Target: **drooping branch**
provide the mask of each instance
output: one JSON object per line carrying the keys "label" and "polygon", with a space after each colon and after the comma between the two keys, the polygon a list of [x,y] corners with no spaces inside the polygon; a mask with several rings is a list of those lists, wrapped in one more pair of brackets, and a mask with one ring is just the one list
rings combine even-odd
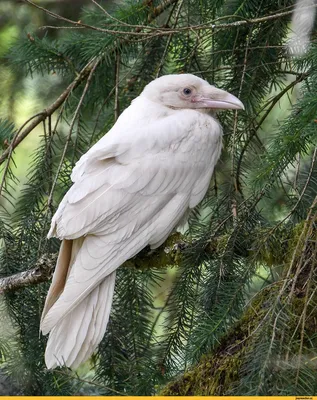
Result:
{"label": "drooping branch", "polygon": [[99,59],[97,59],[90,63],[91,66],[89,74],[86,83],[85,87],[82,94],[75,111],[71,122],[69,131],[60,160],[50,192],[48,199],[48,205],[52,204],[53,195],[55,187],[56,186],[59,174],[62,168],[62,164],[63,164],[67,149],[70,142],[72,133],[75,123],[76,119],[78,116],[80,108],[87,92],[93,75],[96,68],[97,68],[99,61]]}
{"label": "drooping branch", "polygon": [[63,92],[49,107],[45,109],[34,118],[30,119],[30,123],[21,131],[11,143],[9,147],[1,154],[0,159],[0,165],[5,161],[16,147],[42,122],[48,117],[52,115],[65,101],[74,89],[78,87],[81,83],[88,75],[93,66],[92,61],[85,66],[74,80]]}
{"label": "drooping branch", "polygon": [[[93,58],[79,73],[74,80],[52,104],[41,112],[30,118],[26,127],[22,126],[8,147],[0,156],[0,165],[8,158],[10,158],[14,149],[41,123],[47,118],[51,116],[67,99],[73,90],[77,88],[89,75],[95,65],[96,58]],[[178,1],[179,0],[167,0],[169,1],[164,1],[150,12],[148,18],[148,23],[150,23],[167,9],[169,6]],[[47,13],[50,11],[33,3],[31,1],[25,0],[27,2]],[[120,41],[115,50],[116,52],[120,47],[124,41]],[[136,32],[140,31],[140,28],[136,27],[135,30]],[[53,13],[55,17],[61,17]]]}
{"label": "drooping branch", "polygon": [[236,175],[235,179],[237,183],[237,187],[240,188],[241,186],[240,178],[241,172],[242,163],[244,156],[245,152],[260,128],[277,103],[281,100],[281,98],[291,90],[298,84],[307,79],[311,74],[311,72],[305,72],[303,73],[297,73],[296,79],[294,80],[277,94],[276,96],[271,99],[262,107],[248,126],[246,130],[250,129],[252,124],[255,123],[255,119],[259,116],[261,112],[265,111],[260,120],[256,124],[256,125],[251,131],[250,135],[246,141],[242,149],[237,162]]}

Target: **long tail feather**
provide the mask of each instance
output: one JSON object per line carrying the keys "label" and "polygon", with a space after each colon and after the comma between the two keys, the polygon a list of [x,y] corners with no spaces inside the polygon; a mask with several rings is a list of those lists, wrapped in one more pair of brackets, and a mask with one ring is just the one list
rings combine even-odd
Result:
{"label": "long tail feather", "polygon": [[[46,349],[45,358],[46,364],[49,369],[64,365],[72,368],[76,368],[83,362],[89,358],[96,348],[103,336],[105,332],[110,313],[115,282],[115,271],[104,279],[66,315],[57,321],[51,329]],[[63,240],[60,251],[51,286],[49,290],[42,315],[41,326],[43,332],[49,311],[55,309],[56,303],[64,291],[66,282],[82,248],[84,241],[84,237],[74,240]]]}
{"label": "long tail feather", "polygon": [[115,272],[113,272],[83,300],[65,317],[51,330],[46,348],[45,359],[46,364],[49,369],[64,365],[71,368],[76,368],[90,357],[96,348],[105,333],[110,313],[115,283]]}
{"label": "long tail feather", "polygon": [[51,285],[48,293],[46,299],[44,307],[41,318],[41,322],[51,307],[52,307],[59,297],[63,290],[65,285],[72,257],[74,252],[72,240],[63,240],[60,249],[56,266]]}

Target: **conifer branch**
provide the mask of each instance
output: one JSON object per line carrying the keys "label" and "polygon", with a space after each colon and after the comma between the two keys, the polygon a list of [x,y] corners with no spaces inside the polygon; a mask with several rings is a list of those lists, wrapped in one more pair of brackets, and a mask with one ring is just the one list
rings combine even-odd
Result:
{"label": "conifer branch", "polygon": [[311,73],[309,72],[302,73],[298,73],[297,78],[288,85],[275,96],[271,99],[261,108],[247,128],[247,131],[254,122],[254,119],[258,117],[260,113],[266,109],[265,113],[263,115],[260,120],[252,130],[250,135],[246,141],[242,149],[237,162],[236,173],[236,180],[238,187],[241,187],[240,178],[241,168],[244,155],[248,147],[251,143],[253,139],[256,135],[258,130],[262,125],[276,104],[280,101],[283,96],[291,90],[299,83],[303,81],[309,77]]}
{"label": "conifer branch", "polygon": [[[59,15],[49,10],[34,3],[30,0],[23,0],[27,3],[43,11],[54,18],[71,24],[80,29],[85,28],[117,36],[121,35],[126,37],[131,36],[143,36],[148,39],[152,37],[161,36],[168,36],[174,33],[179,33],[189,31],[210,30],[215,31],[234,28],[246,25],[260,24],[261,23],[278,19],[292,15],[294,11],[293,9],[268,15],[261,17],[250,19],[244,18],[240,16],[241,20],[233,22],[219,24],[215,24],[219,19],[203,24],[198,25],[174,28],[156,27],[151,27],[147,25],[128,25],[134,30],[127,31],[116,29],[101,28],[84,23],[80,21],[74,21]],[[162,2],[159,6],[155,7],[149,15],[148,19],[148,23],[150,23],[159,15],[172,4],[178,0],[167,0]],[[317,7],[317,5],[310,5],[312,6],[303,7],[302,10],[309,10]],[[127,24],[122,24],[120,20],[120,25],[128,26]],[[148,32],[141,32],[144,28]],[[145,5],[147,5],[149,1],[145,1]],[[229,18],[233,16],[225,16]],[[220,18],[224,19],[225,17]]]}
{"label": "conifer branch", "polygon": [[66,154],[67,149],[70,142],[73,129],[75,122],[77,118],[85,96],[90,85],[94,72],[98,65],[100,60],[96,59],[95,59],[93,63],[89,63],[90,67],[91,66],[89,74],[82,94],[77,106],[71,122],[69,132],[64,147],[60,161],[52,186],[49,196],[48,201],[48,207],[50,210],[50,206],[52,202],[54,190],[57,183],[58,177],[60,173]]}
{"label": "conifer branch", "polygon": [[[87,24],[83,23],[80,21],[74,21],[64,17],[49,10],[34,3],[30,0],[23,0],[27,3],[39,9],[55,19],[61,20],[69,23],[80,29],[85,28],[101,32],[108,33],[116,35],[136,35],[138,36],[143,35],[148,36],[148,33],[141,32],[142,29],[150,29],[152,28],[146,25],[131,25],[119,20],[115,19],[119,24],[128,27],[133,28],[133,31],[122,31],[113,29],[109,29],[101,28]],[[177,2],[179,0],[163,0],[161,4],[151,10],[148,16],[148,23],[152,22],[160,15],[171,5]],[[144,6],[148,6],[148,0],[144,0]],[[158,28],[152,27],[155,32]],[[114,19],[112,15],[110,19]],[[53,26],[49,28],[54,28]]]}
{"label": "conifer branch", "polygon": [[[80,72],[74,80],[56,100],[46,109],[32,117],[26,122],[33,121],[25,129],[20,132],[21,128],[20,129],[12,141],[10,145],[0,156],[0,165],[8,158],[10,159],[13,151],[33,130],[35,128],[48,117],[52,115],[65,101],[74,89],[78,87],[86,78],[94,67],[94,63],[95,59],[92,59]],[[178,1],[179,0],[167,0],[169,1],[164,1],[158,6],[152,10],[148,17],[148,22],[150,23],[157,17],[166,10],[169,6]],[[56,18],[67,20],[54,13],[50,12],[46,9],[37,5],[31,1],[27,0],[24,1]],[[136,26],[135,32],[140,32],[141,28]],[[116,47],[119,48],[120,44]]]}
{"label": "conifer branch", "polygon": [[297,78],[288,85],[279,93],[271,100],[267,103],[271,103],[270,105],[263,115],[255,128],[256,132],[262,125],[269,114],[272,110],[273,108],[283,96],[291,90],[299,83],[303,81],[308,78],[311,74],[311,72],[304,72],[300,74],[298,74]]}
{"label": "conifer branch", "polygon": [[90,72],[93,66],[93,60],[85,66],[74,80],[64,91],[49,107],[45,109],[40,113],[37,114],[29,120],[30,124],[18,134],[7,149],[1,154],[0,159],[0,165],[11,155],[13,150],[42,122],[48,117],[52,115],[65,101],[74,89],[77,88]]}

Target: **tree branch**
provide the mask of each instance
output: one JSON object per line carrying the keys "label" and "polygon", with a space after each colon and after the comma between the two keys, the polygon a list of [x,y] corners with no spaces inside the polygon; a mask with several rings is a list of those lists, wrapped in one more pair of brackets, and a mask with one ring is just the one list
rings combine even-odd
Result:
{"label": "tree branch", "polygon": [[[116,29],[102,28],[76,21],[71,20],[54,13],[49,10],[37,5],[30,0],[23,0],[27,3],[45,12],[53,18],[69,23],[80,29],[85,28],[117,36],[121,35],[125,37],[134,36],[142,36],[148,38],[156,36],[168,36],[174,33],[178,33],[190,30],[193,31],[206,30],[210,29],[213,31],[220,30],[247,25],[257,24],[268,21],[279,19],[292,14],[294,10],[293,9],[252,19],[249,19],[238,16],[241,20],[233,22],[218,24],[215,23],[221,19],[217,19],[204,24],[175,28],[157,27],[153,27],[146,25],[130,25],[123,23],[123,26],[132,28],[134,30],[128,31]],[[148,18],[148,23],[151,22],[167,8],[178,0],[166,0],[152,10]],[[303,10],[316,9],[317,5],[312,5],[303,8]],[[147,32],[142,31],[144,28]],[[233,16],[226,16],[229,18]],[[145,5],[148,3],[146,0]],[[221,17],[223,20],[225,17]]]}
{"label": "tree branch", "polygon": [[[131,35],[135,34],[138,35],[143,34],[147,36],[168,35],[190,29],[191,30],[201,30],[206,29],[219,30],[249,24],[254,24],[276,19],[289,15],[294,11],[290,10],[267,16],[253,19],[246,19],[229,23],[215,25],[211,22],[207,24],[188,27],[183,27],[175,29],[163,28],[159,28],[151,33],[142,33],[141,29],[150,27],[146,26],[132,26],[136,29],[132,32],[111,30],[92,27],[84,24],[69,20],[51,12],[48,10],[33,3],[29,0],[24,1],[48,13],[53,17],[58,19],[62,19],[81,27],[92,28],[108,33],[118,34]],[[93,60],[84,68],[83,68],[76,78],[60,96],[46,109],[37,115],[27,127],[16,136],[8,148],[0,155],[0,165],[11,155],[13,150],[26,138],[31,131],[48,117],[52,115],[64,102],[72,91],[85,79],[90,72]],[[179,0],[168,0],[163,2],[149,13],[148,23],[150,23],[170,6]],[[310,7],[316,7],[316,5]]]}
{"label": "tree branch", "polygon": [[[254,136],[256,136],[257,132],[274,107],[288,91],[292,89],[299,83],[306,79],[310,76],[311,72],[307,72],[298,74],[297,78],[288,85],[282,90],[272,99],[268,101],[265,105],[257,114],[255,118],[268,106],[268,107],[263,115],[260,120],[254,128],[251,134],[246,141],[241,151],[239,158],[237,162],[236,173],[236,180],[238,187],[241,187],[240,178],[241,168],[244,155]],[[250,123],[246,129],[250,128],[251,124]]]}
{"label": "tree branch", "polygon": [[[170,265],[176,265],[179,261],[179,253],[189,246],[181,240],[181,234],[175,233],[167,240],[166,244],[155,250],[149,250],[148,247],[142,250],[138,255],[131,259],[126,261],[123,265],[124,267],[141,269],[150,268],[148,266],[164,268]],[[25,287],[49,281],[53,274],[58,255],[58,253],[53,253],[49,254],[43,254],[35,264],[33,268],[0,279],[0,295],[6,292],[18,290]]]}
{"label": "tree branch", "polygon": [[0,294],[10,291],[17,290],[27,286],[37,284],[48,281],[51,277],[53,273],[57,259],[57,254],[43,254],[33,268],[16,274],[6,277],[0,279]]}
{"label": "tree branch", "polygon": [[[16,135],[9,146],[0,156],[0,165],[8,158],[10,158],[13,151],[33,130],[37,126],[56,111],[65,101],[73,90],[79,86],[90,73],[94,65],[95,58],[93,58],[80,72],[74,80],[58,98],[47,108],[30,119],[31,123],[26,128]],[[169,6],[178,1],[179,0],[168,0],[163,2],[149,13],[148,20],[149,24],[151,22],[168,8]],[[28,0],[24,1],[43,11],[50,13],[48,10],[35,4]],[[136,26],[135,32],[140,32],[141,28]],[[60,19],[58,15],[53,13],[54,15],[49,14],[56,18]],[[122,45],[122,41],[117,45],[117,50]],[[65,20],[62,16],[61,18]]]}
{"label": "tree branch", "polygon": [[73,90],[79,86],[82,81],[86,78],[93,66],[92,61],[85,66],[81,71],[76,78],[65,90],[49,107],[45,109],[34,118],[30,119],[30,123],[25,129],[21,131],[11,143],[9,147],[1,154],[0,159],[0,165],[7,159],[12,152],[28,135],[36,127],[48,117],[52,115],[64,102],[68,97]]}
{"label": "tree branch", "polygon": [[[133,29],[132,31],[123,31],[112,29],[101,28],[84,23],[80,21],[74,21],[70,19],[64,17],[36,4],[30,0],[23,0],[34,7],[39,9],[47,14],[53,18],[69,23],[80,29],[85,28],[97,31],[111,34],[116,35],[148,36],[148,33],[140,31],[143,29],[152,29],[156,32],[157,28],[144,25],[131,25],[119,20],[118,20],[111,16],[111,19],[115,19],[122,26],[129,27]],[[157,7],[153,7],[149,13],[147,21],[149,23],[153,22],[156,18],[160,15],[171,5],[177,2],[178,0],[164,0]],[[143,4],[147,6],[149,2],[148,0],[145,0]],[[58,29],[61,27],[54,27]]]}

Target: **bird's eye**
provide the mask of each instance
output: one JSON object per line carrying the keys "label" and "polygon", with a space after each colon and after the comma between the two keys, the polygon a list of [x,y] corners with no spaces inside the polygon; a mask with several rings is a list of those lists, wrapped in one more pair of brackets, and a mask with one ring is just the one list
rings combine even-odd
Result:
{"label": "bird's eye", "polygon": [[184,88],[183,91],[184,94],[188,96],[189,95],[193,92],[192,91],[190,88]]}

